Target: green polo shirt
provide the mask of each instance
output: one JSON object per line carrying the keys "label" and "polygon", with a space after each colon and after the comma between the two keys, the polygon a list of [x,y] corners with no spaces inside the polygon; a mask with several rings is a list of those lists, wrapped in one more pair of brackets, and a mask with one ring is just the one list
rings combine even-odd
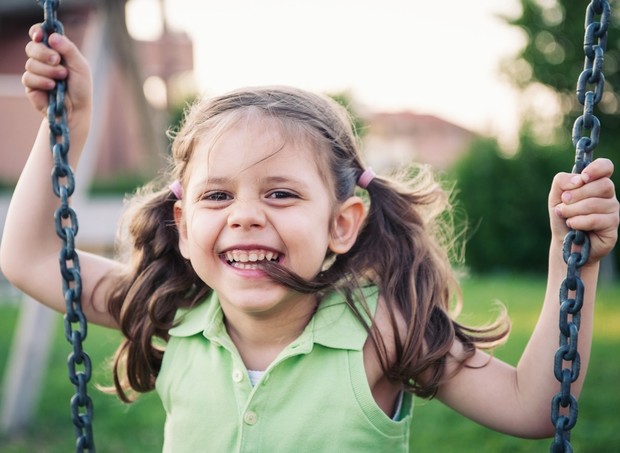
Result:
{"label": "green polo shirt", "polygon": [[[181,313],[181,323],[169,331],[170,335],[156,387],[166,411],[164,453],[213,452],[221,453],[246,452],[274,453],[333,452],[343,453],[384,452],[407,452],[413,407],[411,395],[405,395],[399,421],[392,420],[376,404],[368,384],[363,362],[363,347],[368,334],[338,293],[325,298],[303,333],[279,354],[256,385],[251,385],[246,368],[227,332],[217,295],[213,294],[207,301],[190,311]],[[376,308],[377,289],[370,286],[363,291],[372,311]]]}

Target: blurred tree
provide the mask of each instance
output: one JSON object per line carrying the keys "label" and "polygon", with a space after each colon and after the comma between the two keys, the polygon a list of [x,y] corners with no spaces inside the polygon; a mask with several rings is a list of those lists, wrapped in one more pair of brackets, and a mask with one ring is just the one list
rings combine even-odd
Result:
{"label": "blurred tree", "polygon": [[521,134],[520,148],[515,155],[509,157],[503,154],[495,139],[481,138],[472,143],[470,152],[454,166],[449,177],[456,181],[456,198],[458,202],[458,212],[466,212],[466,219],[456,219],[468,229],[466,235],[465,262],[473,272],[513,271],[526,272],[542,272],[546,269],[548,245],[550,237],[546,199],[551,181],[563,157],[556,146],[534,144],[525,128]]}
{"label": "blurred tree", "polygon": [[327,95],[329,96],[341,105],[348,111],[351,121],[354,132],[360,139],[365,135],[366,131],[366,125],[365,123],[359,114],[355,101],[349,93],[345,92],[341,92],[339,93],[332,93]]}
{"label": "blurred tree", "polygon": [[[526,44],[516,58],[504,63],[504,68],[514,82],[525,94],[537,85],[542,86],[556,98],[558,107],[558,126],[554,130],[538,131],[538,136],[557,146],[571,156],[571,160],[557,169],[569,171],[574,161],[574,148],[571,142],[571,130],[574,122],[583,112],[583,106],[577,101],[575,92],[579,74],[583,71],[585,55],[583,48],[585,30],[586,8],[589,2],[579,2],[578,6],[572,0],[520,0],[521,16],[514,18],[505,18],[508,24],[519,28],[526,36]],[[612,7],[609,24],[603,71],[605,78],[605,85],[602,99],[593,112],[601,122],[600,144],[594,151],[594,158],[601,156],[620,162],[620,150],[617,145],[620,138],[620,97],[618,93],[620,86],[620,10]],[[619,254],[604,260],[601,275],[604,280],[614,280]],[[531,125],[542,122],[536,115],[537,108],[530,108],[526,122]],[[617,187],[620,180],[620,175],[618,171],[613,177]],[[594,15],[594,21],[600,21],[600,15]]]}
{"label": "blurred tree", "polygon": [[[507,59],[503,64],[504,69],[516,86],[523,91],[525,102],[529,100],[532,107],[527,113],[527,122],[531,124],[541,121],[546,124],[538,114],[543,109],[533,107],[541,99],[533,99],[534,88],[543,86],[556,102],[558,118],[555,130],[547,130],[542,135],[538,129],[538,141],[542,138],[548,143],[552,141],[566,148],[569,164],[575,159],[569,152],[573,149],[570,132],[575,119],[583,113],[583,106],[577,101],[575,93],[577,80],[584,67],[584,27],[587,2],[580,2],[577,6],[573,0],[519,0],[521,7],[521,16],[514,18],[504,18],[508,24],[520,28],[526,39],[525,45],[516,58]],[[620,152],[616,144],[620,136],[620,98],[617,91],[620,87],[620,54],[618,49],[620,24],[620,11],[612,10],[603,70],[606,80],[603,98],[596,108],[595,115],[601,120],[602,126],[599,146],[594,152],[595,156],[605,156],[619,162]],[[572,167],[567,164],[564,168],[568,171]],[[595,20],[599,20],[601,16],[595,16]]]}

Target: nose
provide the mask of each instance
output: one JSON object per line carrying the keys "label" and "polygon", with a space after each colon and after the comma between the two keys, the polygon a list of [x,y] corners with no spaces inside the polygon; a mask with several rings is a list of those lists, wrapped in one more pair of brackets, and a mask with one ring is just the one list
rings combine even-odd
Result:
{"label": "nose", "polygon": [[237,199],[230,207],[230,212],[228,218],[228,226],[237,229],[247,229],[260,228],[264,227],[266,220],[266,216],[259,200],[245,200]]}

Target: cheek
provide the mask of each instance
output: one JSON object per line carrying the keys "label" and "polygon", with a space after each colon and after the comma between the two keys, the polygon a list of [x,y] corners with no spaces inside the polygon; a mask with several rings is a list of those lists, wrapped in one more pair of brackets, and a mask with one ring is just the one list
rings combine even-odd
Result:
{"label": "cheek", "polygon": [[187,233],[188,251],[193,258],[197,258],[196,254],[209,254],[213,251],[218,232],[219,231],[215,223],[215,216],[198,213],[193,213],[190,217],[186,219],[187,223]]}
{"label": "cheek", "polygon": [[329,243],[329,218],[317,212],[308,222],[308,218],[300,215],[288,224],[286,231],[280,230],[280,234],[286,234],[287,238],[285,240],[288,245],[289,253],[292,253],[296,263],[313,271],[321,268],[327,252]]}

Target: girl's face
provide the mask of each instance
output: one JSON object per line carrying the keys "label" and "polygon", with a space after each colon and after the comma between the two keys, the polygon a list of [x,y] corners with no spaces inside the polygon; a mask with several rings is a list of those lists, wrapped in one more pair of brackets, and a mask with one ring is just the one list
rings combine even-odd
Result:
{"label": "girl's face", "polygon": [[363,217],[363,204],[357,196],[335,205],[331,189],[324,183],[330,177],[322,175],[316,160],[321,151],[312,149],[309,140],[285,140],[274,120],[263,119],[256,121],[238,121],[214,142],[207,137],[198,141],[191,162],[183,201],[176,203],[175,216],[180,233],[180,249],[203,281],[217,292],[227,316],[233,311],[259,316],[282,313],[294,306],[307,307],[316,303],[313,295],[302,295],[272,281],[261,269],[261,263],[267,260],[276,261],[306,279],[311,279],[320,271],[328,250],[338,253],[345,253],[353,243]]}

